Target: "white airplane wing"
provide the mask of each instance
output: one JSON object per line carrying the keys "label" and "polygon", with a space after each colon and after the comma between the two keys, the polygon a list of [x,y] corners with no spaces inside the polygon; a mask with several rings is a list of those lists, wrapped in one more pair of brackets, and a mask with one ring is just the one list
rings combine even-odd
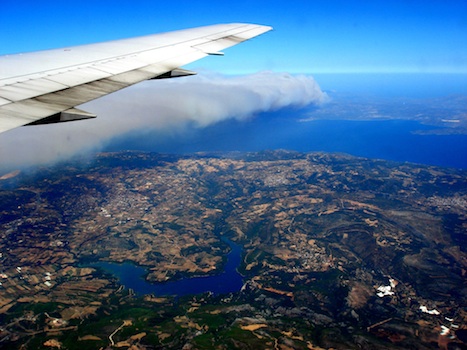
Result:
{"label": "white airplane wing", "polygon": [[96,116],[73,107],[148,79],[165,78],[195,74],[180,67],[209,55],[222,55],[222,50],[269,31],[271,27],[259,25],[235,23],[215,25],[101,43],[29,53],[0,56],[0,133],[24,125],[43,124],[91,118]]}

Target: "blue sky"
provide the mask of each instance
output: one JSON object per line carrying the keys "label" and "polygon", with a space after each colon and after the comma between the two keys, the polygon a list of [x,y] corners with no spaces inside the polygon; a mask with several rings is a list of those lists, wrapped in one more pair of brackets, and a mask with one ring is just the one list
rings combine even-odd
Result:
{"label": "blue sky", "polygon": [[260,70],[286,71],[292,73],[389,72],[444,73],[467,73],[467,0],[393,1],[335,1],[270,0],[204,1],[200,0],[182,1],[164,1],[48,0],[34,1],[2,0],[0,15],[0,54],[5,54],[68,46],[149,34],[203,25],[232,22],[246,22],[272,25],[275,30],[248,43],[237,46],[228,50],[225,57],[210,57],[193,64],[188,68],[203,67],[223,73],[249,73]]}

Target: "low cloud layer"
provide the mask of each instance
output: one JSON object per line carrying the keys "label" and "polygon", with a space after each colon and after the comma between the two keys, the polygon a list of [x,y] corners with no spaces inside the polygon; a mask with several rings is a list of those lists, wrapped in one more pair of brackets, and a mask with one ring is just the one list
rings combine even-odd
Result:
{"label": "low cloud layer", "polygon": [[294,76],[284,73],[262,72],[250,75],[229,77],[207,73],[185,78],[148,81],[83,105],[78,108],[97,114],[98,118],[92,120],[31,127],[24,127],[0,134],[0,172],[15,168],[49,163],[67,158],[76,154],[99,150],[114,137],[121,137],[127,133],[145,132],[149,130],[155,130],[168,133],[190,127],[202,128],[223,120],[230,119],[242,120],[253,117],[256,113],[278,110],[282,108],[322,103],[327,98],[311,76]]}

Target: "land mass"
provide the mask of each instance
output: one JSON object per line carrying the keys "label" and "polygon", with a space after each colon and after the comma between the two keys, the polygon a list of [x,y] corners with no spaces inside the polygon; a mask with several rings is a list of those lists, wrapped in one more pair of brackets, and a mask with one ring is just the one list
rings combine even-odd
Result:
{"label": "land mass", "polygon": [[[137,349],[168,348],[206,349],[255,348],[297,349],[342,348],[386,349],[405,348],[429,349],[466,348],[466,285],[467,171],[359,158],[337,154],[272,151],[255,153],[204,154],[180,156],[133,152],[103,153],[91,160],[65,163],[26,174],[16,173],[0,178],[0,283],[0,347],[92,349],[120,347]],[[138,296],[121,286],[115,278],[85,264],[94,261],[131,262],[148,268],[147,281],[157,282],[221,272],[229,248],[221,237],[227,237],[244,247],[239,271],[244,277],[244,286],[240,291],[226,295],[205,294],[177,299],[172,296]]]}
{"label": "land mass", "polygon": [[432,98],[419,98],[397,97],[386,98],[380,97],[366,97],[342,94],[330,93],[331,99],[319,108],[314,110],[306,117],[301,119],[304,122],[318,120],[353,120],[357,121],[378,120],[412,120],[431,127],[426,129],[417,131],[420,134],[455,135],[467,135],[467,114],[465,106],[467,105],[467,96],[463,95],[454,95]]}

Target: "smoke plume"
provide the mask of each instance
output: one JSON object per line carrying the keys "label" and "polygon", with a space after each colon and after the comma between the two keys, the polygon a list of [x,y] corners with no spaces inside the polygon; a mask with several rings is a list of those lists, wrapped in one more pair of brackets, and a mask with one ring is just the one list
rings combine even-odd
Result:
{"label": "smoke plume", "polygon": [[262,72],[250,75],[228,77],[210,73],[184,78],[150,81],[142,83],[80,106],[80,108],[98,115],[96,119],[85,121],[19,128],[0,134],[0,172],[14,168],[44,164],[65,159],[76,154],[99,150],[114,137],[121,137],[127,133],[151,130],[167,133],[189,127],[203,128],[217,122],[231,118],[241,120],[252,117],[257,113],[271,111],[293,106],[299,107],[324,102],[326,96],[311,76],[294,76],[284,73]]}

